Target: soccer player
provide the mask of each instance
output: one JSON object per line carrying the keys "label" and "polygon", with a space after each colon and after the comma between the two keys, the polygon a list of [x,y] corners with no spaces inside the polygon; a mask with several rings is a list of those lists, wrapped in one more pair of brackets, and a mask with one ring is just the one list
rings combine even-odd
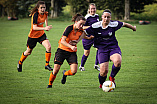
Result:
{"label": "soccer player", "polygon": [[[77,60],[77,56],[76,51],[77,53],[77,48],[76,44],[83,38],[85,37],[85,34],[83,30],[83,25],[85,24],[86,20],[81,14],[76,14],[72,19],[72,20],[74,23],[74,24],[67,27],[64,32],[60,40],[59,41],[59,45],[56,53],[55,54],[54,63],[54,67],[53,72],[51,72],[49,79],[49,83],[47,88],[52,88],[52,85],[60,68],[64,61],[66,59],[68,63],[70,66],[70,70],[66,71],[67,70],[63,70],[63,76],[61,82],[63,84],[65,84],[66,80],[67,75],[68,76],[71,76],[76,74],[78,65]],[[90,37],[87,38],[90,39]]]}
{"label": "soccer player", "polygon": [[[46,49],[45,57],[46,59],[45,69],[52,70],[54,70],[50,67],[49,63],[51,56],[51,45],[48,39],[47,38],[45,33],[44,30],[48,31],[51,30],[52,26],[53,25],[48,26],[48,20],[47,15],[48,17],[48,12],[44,11],[46,10],[45,2],[43,1],[38,1],[36,6],[32,10],[30,16],[32,16],[31,21],[31,28],[28,36],[27,45],[27,50],[24,52],[22,54],[19,61],[18,60],[18,64],[17,68],[18,72],[22,72],[22,65],[24,61],[27,57],[29,55],[30,55],[34,47],[36,46],[37,42],[38,42],[43,45]],[[44,22],[46,25],[46,27],[43,27]]]}
{"label": "soccer player", "polygon": [[[88,13],[85,17],[87,20],[84,26],[84,29],[88,28],[90,26],[94,23],[99,21],[99,16],[100,15],[96,14],[96,5],[94,3],[90,3],[92,4],[89,4]],[[90,49],[94,42],[94,39],[88,40],[90,39],[82,39],[83,46],[84,50],[84,53],[81,60],[81,64],[79,68],[81,71],[85,71],[85,70],[84,66],[88,57],[90,53]],[[96,58],[94,68],[98,70],[99,71],[100,71],[100,67],[98,65],[98,56],[96,52]],[[89,36],[93,35],[91,34],[87,35]]]}
{"label": "soccer player", "polygon": [[136,26],[131,26],[133,25],[124,22],[116,21],[112,21],[111,18],[111,11],[107,9],[103,11],[102,17],[102,21],[97,22],[95,23],[91,26],[85,30],[86,34],[93,34],[95,39],[94,44],[97,49],[98,47],[98,58],[100,66],[100,70],[99,77],[98,75],[100,85],[99,88],[102,88],[102,85],[105,81],[107,77],[109,62],[111,60],[113,62],[112,69],[111,73],[109,77],[109,80],[115,83],[115,77],[119,71],[121,67],[121,62],[122,60],[120,47],[118,46],[118,42],[115,36],[115,32],[122,27],[126,27],[132,29],[134,31],[136,31]]}

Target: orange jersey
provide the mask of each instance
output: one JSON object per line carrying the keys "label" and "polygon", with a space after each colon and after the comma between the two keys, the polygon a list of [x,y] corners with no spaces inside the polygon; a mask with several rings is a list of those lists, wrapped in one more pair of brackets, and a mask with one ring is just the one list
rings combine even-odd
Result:
{"label": "orange jersey", "polygon": [[40,37],[45,33],[44,30],[33,30],[33,25],[37,25],[39,27],[43,27],[43,23],[44,25],[46,18],[47,20],[48,12],[45,12],[44,15],[42,15],[38,12],[36,12],[32,15],[31,22],[31,27],[28,37],[33,38],[39,38]]}
{"label": "orange jersey", "polygon": [[[74,30],[74,25],[71,25],[67,27],[64,32],[62,36],[62,37],[65,36],[67,37],[66,42],[69,43],[69,42],[74,40],[78,40],[81,35],[82,35],[83,31],[83,29],[76,30],[78,31],[76,33]],[[58,49],[59,48],[66,51],[72,52],[76,52],[78,50],[74,51],[70,48],[65,46],[62,44],[61,43],[61,39],[63,38],[61,38],[58,43],[59,43]]]}

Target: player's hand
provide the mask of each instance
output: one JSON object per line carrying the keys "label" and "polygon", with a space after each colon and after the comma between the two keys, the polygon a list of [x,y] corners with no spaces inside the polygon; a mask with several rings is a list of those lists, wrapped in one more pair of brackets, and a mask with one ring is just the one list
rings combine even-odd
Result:
{"label": "player's hand", "polygon": [[136,26],[132,26],[134,27],[133,31],[136,31]]}
{"label": "player's hand", "polygon": [[92,35],[87,39],[93,39],[95,37]]}
{"label": "player's hand", "polygon": [[48,26],[47,27],[46,25],[45,30],[48,31],[52,29],[52,25]]}
{"label": "player's hand", "polygon": [[75,46],[71,46],[71,49],[74,51],[78,50],[77,49],[77,47]]}
{"label": "player's hand", "polygon": [[79,42],[76,40],[72,40],[74,41],[70,41],[69,44],[73,46],[74,46]]}

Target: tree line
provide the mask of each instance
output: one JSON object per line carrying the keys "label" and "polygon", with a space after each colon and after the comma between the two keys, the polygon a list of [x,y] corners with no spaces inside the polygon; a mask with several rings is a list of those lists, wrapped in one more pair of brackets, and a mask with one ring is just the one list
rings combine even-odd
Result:
{"label": "tree line", "polygon": [[[62,13],[62,8],[66,6],[66,5],[70,5],[72,14],[79,13],[80,13],[86,16],[89,3],[95,3],[98,10],[110,9],[114,14],[117,19],[124,19],[128,20],[130,17],[130,12],[139,13],[145,12],[144,11],[144,6],[150,4],[157,3],[157,0],[43,0],[46,4],[47,10],[50,14],[50,17],[53,18],[60,16]],[[0,16],[5,17],[3,16],[14,17],[18,17],[22,18],[30,16],[29,15],[29,9],[30,11],[32,7],[34,7],[38,0],[0,0]]]}

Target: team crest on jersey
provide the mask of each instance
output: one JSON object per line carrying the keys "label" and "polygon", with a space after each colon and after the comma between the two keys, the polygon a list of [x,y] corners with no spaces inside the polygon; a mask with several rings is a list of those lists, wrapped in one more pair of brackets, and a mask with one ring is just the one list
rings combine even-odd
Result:
{"label": "team crest on jersey", "polygon": [[112,32],[107,33],[110,35],[108,36],[112,36]]}

